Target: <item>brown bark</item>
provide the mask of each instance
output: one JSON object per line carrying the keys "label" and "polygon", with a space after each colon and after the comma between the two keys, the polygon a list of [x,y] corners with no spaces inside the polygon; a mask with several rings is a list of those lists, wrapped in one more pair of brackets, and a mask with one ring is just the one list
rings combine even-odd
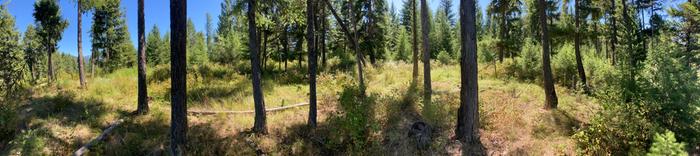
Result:
{"label": "brown bark", "polygon": [[256,22],[255,18],[256,14],[256,0],[248,0],[248,11],[247,11],[249,31],[249,46],[251,59],[252,73],[253,96],[254,100],[255,114],[255,119],[253,129],[252,127],[253,132],[261,134],[267,134],[265,106],[261,83],[261,79],[260,58],[258,54],[258,48],[260,43],[258,41],[258,36],[256,30]]}
{"label": "brown bark", "polygon": [[544,82],[543,82],[545,94],[545,109],[553,109],[557,108],[558,101],[557,99],[556,92],[554,86],[554,82],[551,70],[550,59],[549,31],[548,33],[547,15],[545,9],[546,4],[545,0],[539,0],[539,9],[541,28],[542,33],[541,37],[542,43],[542,52],[543,50],[542,58],[543,62],[542,66],[543,70],[543,78]]}
{"label": "brown bark", "polygon": [[617,0],[611,0],[611,23],[612,27],[611,44],[611,52],[610,52],[612,64],[613,66],[616,65],[616,53],[617,35],[617,27],[616,22],[615,11],[616,7],[615,6],[615,1]]}
{"label": "brown bark", "polygon": [[138,100],[137,113],[142,114],[149,112],[147,87],[146,76],[146,53],[145,46],[146,48],[145,33],[144,0],[138,0]]}
{"label": "brown bark", "polygon": [[78,3],[77,12],[78,12],[77,19],[77,38],[78,58],[78,67],[80,83],[81,88],[86,88],[86,84],[84,74],[84,61],[82,49],[82,15],[83,11],[81,7],[82,0],[78,0],[77,3]]}
{"label": "brown bark", "polygon": [[343,21],[338,15],[336,11],[333,7],[329,0],[324,0],[327,6],[330,10],[333,15],[348,39],[349,41],[352,45],[356,53],[356,57],[358,61],[357,66],[358,64],[358,75],[360,86],[361,87],[363,92],[364,92],[364,87],[365,87],[364,83],[363,72],[363,56],[361,51],[359,51],[359,47],[357,39],[357,37],[352,35],[347,26]]}
{"label": "brown bark", "polygon": [[581,12],[579,10],[581,9],[579,5],[580,1],[581,0],[576,0],[575,3],[575,31],[576,31],[574,35],[575,35],[574,44],[576,64],[578,73],[584,92],[587,93],[589,92],[584,67],[583,69],[582,58],[580,48],[581,41],[580,36],[581,36],[580,21],[581,16],[580,15]]}
{"label": "brown bark", "polygon": [[317,64],[316,49],[316,44],[315,40],[316,36],[315,27],[316,26],[315,21],[315,4],[313,0],[307,0],[307,24],[308,58],[309,64],[308,62],[309,72],[309,104],[310,102],[308,125],[311,127],[316,127],[317,123],[317,112],[316,84],[316,68]]}
{"label": "brown bark", "polygon": [[423,53],[424,75],[424,100],[430,101],[432,92],[431,86],[431,82],[430,59],[430,48],[429,39],[430,27],[428,17],[428,5],[426,0],[421,0],[421,18],[424,20],[421,20],[422,30],[422,38]]}
{"label": "brown bark", "polygon": [[187,63],[186,60],[187,30],[186,25],[187,9],[187,0],[170,0],[170,28],[172,32],[171,35],[171,88],[171,126],[170,131],[171,135],[170,146],[170,155],[184,155],[186,152],[186,135],[188,126],[186,113],[187,111],[186,77],[187,73],[186,68]]}
{"label": "brown bark", "polygon": [[413,50],[413,58],[412,56],[413,64],[413,77],[412,82],[413,84],[417,83],[418,75],[418,48],[417,28],[417,5],[415,0],[411,0],[412,12],[412,32],[413,42],[412,46]]}
{"label": "brown bark", "polygon": [[475,0],[461,0],[460,7],[461,43],[463,48],[461,48],[460,69],[460,77],[461,81],[460,94],[460,105],[458,113],[456,132],[456,138],[468,145],[475,145],[480,144],[479,135],[479,123],[478,100],[478,82],[477,53],[476,22],[476,5]]}

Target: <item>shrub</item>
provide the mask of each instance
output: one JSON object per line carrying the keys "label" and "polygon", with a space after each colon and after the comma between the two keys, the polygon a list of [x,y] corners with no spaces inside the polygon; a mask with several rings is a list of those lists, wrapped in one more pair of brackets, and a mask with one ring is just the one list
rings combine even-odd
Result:
{"label": "shrub", "polygon": [[445,64],[452,64],[456,62],[454,58],[447,52],[443,50],[441,50],[438,55],[437,58],[440,63]]}
{"label": "shrub", "polygon": [[0,143],[2,143],[13,138],[16,131],[17,126],[18,122],[18,115],[16,109],[16,108],[13,104],[9,104],[5,103],[6,104],[0,104]]}
{"label": "shrub", "polygon": [[541,52],[541,47],[535,44],[527,39],[524,43],[524,47],[522,48],[520,57],[518,57],[511,63],[506,65],[505,70],[512,76],[518,79],[528,81],[535,81],[541,78],[542,71]]}
{"label": "shrub", "polygon": [[334,127],[334,133],[330,139],[332,146],[338,146],[343,145],[351,147],[341,147],[335,149],[346,149],[359,152],[360,151],[367,151],[365,148],[372,144],[370,137],[370,134],[380,127],[373,120],[374,115],[373,108],[375,106],[376,96],[367,96],[362,93],[360,88],[356,85],[345,85],[340,95],[339,101],[340,105],[341,113],[335,116],[331,117],[330,121],[332,125],[336,125],[338,127]]}
{"label": "shrub", "polygon": [[558,83],[568,87],[573,88],[577,86],[578,75],[578,71],[576,65],[576,60],[574,48],[572,44],[566,43],[560,48],[558,53],[552,57],[552,62],[553,74],[554,78]]}
{"label": "shrub", "polygon": [[673,132],[667,130],[665,133],[661,134],[655,134],[654,139],[652,146],[649,150],[649,153],[645,154],[648,156],[687,156],[688,154],[684,149],[685,147],[685,143],[681,143],[677,142],[675,136]]}
{"label": "shrub", "polygon": [[575,133],[573,137],[582,153],[589,155],[639,155],[644,153],[645,148],[649,146],[649,141],[658,128],[653,122],[646,119],[637,112],[631,112],[628,110],[640,110],[637,106],[630,104],[608,104],[606,110],[594,117],[589,125]]}

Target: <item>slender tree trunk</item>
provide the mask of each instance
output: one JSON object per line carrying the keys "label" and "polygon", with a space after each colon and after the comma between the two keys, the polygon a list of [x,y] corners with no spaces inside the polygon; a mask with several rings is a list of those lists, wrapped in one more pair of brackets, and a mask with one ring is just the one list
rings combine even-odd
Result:
{"label": "slender tree trunk", "polygon": [[147,87],[146,78],[146,68],[145,33],[144,0],[138,0],[138,59],[138,102],[137,113],[142,114],[149,112],[148,99]]}
{"label": "slender tree trunk", "polygon": [[460,105],[458,113],[456,132],[456,138],[468,145],[480,144],[479,135],[479,123],[478,100],[478,81],[477,54],[476,19],[476,5],[475,0],[461,0],[460,7],[461,40],[462,48],[461,49],[460,68],[461,78],[460,101]]}
{"label": "slender tree trunk", "polygon": [[418,75],[418,48],[417,28],[417,18],[418,20],[417,13],[417,4],[416,0],[411,0],[412,5],[411,3],[412,10],[411,15],[412,13],[412,28],[413,46],[412,44],[413,52],[413,58],[412,56],[413,64],[413,75],[412,83],[415,84],[417,83]]}
{"label": "slender tree trunk", "polygon": [[326,47],[326,38],[327,22],[325,10],[322,6],[321,8],[320,8],[322,12],[321,15],[322,22],[321,23],[321,30],[320,43],[322,59],[322,65],[325,69],[327,67],[326,60],[326,52],[327,54]]}
{"label": "slender tree trunk", "polygon": [[502,63],[504,58],[505,48],[506,44],[505,43],[505,39],[507,36],[507,24],[506,15],[505,11],[504,11],[501,18],[502,22],[500,25],[501,26],[500,39],[499,43],[498,44],[498,57],[499,63]]}
{"label": "slender tree trunk", "polygon": [[302,62],[303,58],[303,44],[304,40],[303,35],[299,35],[297,40],[296,51],[298,51],[297,54],[296,53],[298,60],[297,58],[298,64],[298,68],[301,69],[303,68]]}
{"label": "slender tree trunk", "polygon": [[558,102],[556,92],[554,86],[554,82],[551,70],[550,61],[549,34],[548,33],[547,15],[545,9],[546,4],[545,0],[538,0],[540,9],[539,10],[540,16],[540,20],[542,32],[541,40],[542,40],[543,51],[542,58],[543,62],[542,66],[543,70],[544,87],[546,99],[545,102],[545,109],[553,109],[557,108]]}
{"label": "slender tree trunk", "polygon": [[598,31],[599,31],[598,27],[598,23],[597,21],[593,23],[593,28],[594,34],[593,32],[594,37],[593,40],[597,56],[598,55],[600,55],[602,50],[601,45],[601,43],[598,37],[599,37],[599,35]]}
{"label": "slender tree trunk", "polygon": [[616,8],[615,5],[615,1],[617,0],[611,0],[611,8],[612,6],[611,13],[611,22],[612,26],[611,45],[611,52],[610,52],[612,64],[613,66],[616,65],[616,53],[617,35],[617,29],[615,13]]}
{"label": "slender tree trunk", "polygon": [[432,92],[431,83],[430,57],[430,48],[429,39],[430,27],[428,17],[428,5],[426,0],[421,0],[421,18],[424,20],[421,20],[422,35],[423,39],[422,43],[423,47],[423,52],[424,74],[424,100],[430,101]]}
{"label": "slender tree trunk", "polygon": [[170,28],[172,32],[171,35],[171,72],[171,123],[170,134],[171,132],[170,151],[170,155],[184,155],[186,152],[186,136],[188,124],[187,123],[187,109],[186,78],[187,72],[186,68],[187,38],[187,30],[186,26],[187,16],[187,0],[170,0]]}
{"label": "slender tree trunk", "polygon": [[289,43],[288,32],[288,28],[285,24],[282,34],[282,44],[284,53],[284,57],[282,58],[284,62],[284,71],[287,71],[287,65],[289,54]]}
{"label": "slender tree trunk", "polygon": [[333,7],[329,0],[324,0],[324,3],[325,1],[327,7],[328,7],[338,23],[345,34],[348,40],[352,45],[356,54],[356,58],[358,61],[358,76],[361,89],[364,95],[365,88],[363,74],[363,55],[361,51],[359,51],[359,47],[358,42],[356,36],[353,36],[348,27],[343,21],[337,13],[335,9]]}
{"label": "slender tree trunk", "polygon": [[310,105],[309,110],[309,114],[308,125],[311,127],[316,127],[317,123],[317,114],[316,83],[316,59],[317,61],[316,52],[316,42],[314,41],[315,37],[315,15],[314,11],[316,10],[315,5],[316,3],[312,0],[307,0],[307,35],[308,47],[307,45],[308,51],[308,57],[309,65],[308,63],[309,71],[309,103]]}
{"label": "slender tree trunk", "polygon": [[47,62],[48,66],[48,72],[49,84],[52,84],[55,79],[54,70],[52,59],[52,54],[54,53],[55,49],[56,46],[52,45],[50,47],[49,45],[48,52]]}
{"label": "slender tree trunk", "polygon": [[[368,27],[366,30],[368,35],[369,34],[374,34],[373,30],[374,24],[375,26],[373,7],[373,0],[368,0],[368,17]],[[373,65],[376,65],[376,53],[375,46],[372,46],[369,50],[370,63]]]}
{"label": "slender tree trunk", "polygon": [[86,84],[84,74],[84,61],[82,50],[82,10],[81,6],[82,0],[78,0],[77,3],[78,3],[77,12],[78,12],[77,17],[77,38],[78,58],[78,66],[79,76],[81,88],[85,89],[86,88]]}
{"label": "slender tree trunk", "polygon": [[579,5],[580,1],[581,0],[576,0],[575,3],[575,32],[575,40],[574,47],[575,51],[576,63],[577,68],[579,77],[581,81],[581,83],[585,93],[588,93],[588,85],[586,79],[585,71],[583,67],[582,58],[580,48],[581,41],[580,37],[581,33],[580,24],[580,20],[581,16],[579,16],[581,12],[579,10],[581,9]]}
{"label": "slender tree trunk", "polygon": [[252,130],[256,133],[263,134],[267,134],[266,120],[266,116],[264,100],[261,84],[260,63],[260,59],[258,53],[258,49],[259,43],[257,42],[256,25],[255,15],[256,13],[256,0],[248,0],[248,9],[247,16],[248,14],[249,37],[249,46],[251,59],[251,63],[253,72],[252,77],[253,93],[255,112],[255,117],[254,126]]}

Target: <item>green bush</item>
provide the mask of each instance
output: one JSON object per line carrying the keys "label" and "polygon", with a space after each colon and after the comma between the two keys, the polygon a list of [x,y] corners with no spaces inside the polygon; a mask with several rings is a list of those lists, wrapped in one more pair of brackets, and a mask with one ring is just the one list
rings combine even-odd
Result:
{"label": "green bush", "polygon": [[497,39],[494,39],[492,36],[488,35],[484,35],[481,40],[478,40],[478,46],[477,50],[478,50],[477,56],[480,63],[487,63],[491,64],[495,62],[497,56],[495,52],[496,50],[496,45]]}
{"label": "green bush", "polygon": [[578,71],[576,65],[576,60],[574,48],[572,44],[567,43],[560,47],[557,54],[552,57],[552,61],[553,75],[556,82],[565,86],[572,88],[576,87],[578,82]]}
{"label": "green bush", "polygon": [[541,47],[528,40],[524,42],[524,46],[521,50],[520,57],[517,57],[511,64],[506,64],[505,70],[512,76],[520,80],[531,81],[535,81],[541,78],[542,72],[541,51]]}
{"label": "green bush", "polygon": [[18,120],[18,116],[16,108],[14,105],[5,103],[6,104],[0,104],[0,143],[4,142],[13,138],[17,128]]}
{"label": "green bush", "polygon": [[644,153],[645,148],[649,146],[649,141],[652,137],[652,134],[656,133],[658,128],[653,122],[646,119],[637,112],[631,112],[628,110],[640,110],[637,106],[630,104],[608,104],[603,106],[607,109],[594,117],[588,126],[579,130],[573,137],[577,144],[581,153],[588,155],[640,155]]}
{"label": "green bush", "polygon": [[[42,132],[43,131],[35,130],[26,130],[28,131],[23,131],[18,135],[16,139],[11,142],[12,146],[13,153],[17,153],[20,155],[26,155],[30,156],[39,155],[48,155],[45,151],[46,142],[44,138],[40,136],[40,132]],[[20,151],[15,151],[18,150]]]}
{"label": "green bush", "polygon": [[649,153],[645,154],[648,156],[686,156],[689,154],[684,150],[685,146],[685,143],[681,143],[677,142],[675,136],[673,132],[667,130],[665,133],[661,134],[655,134],[653,143],[650,149],[649,148]]}
{"label": "green bush", "polygon": [[598,91],[606,90],[606,88],[611,88],[615,84],[618,79],[619,75],[615,67],[611,65],[607,58],[598,56],[593,52],[589,52],[587,53],[583,53],[583,63],[586,74],[587,80],[588,85],[590,90],[594,93]]}
{"label": "green bush", "polygon": [[456,62],[455,58],[454,58],[447,52],[443,50],[441,50],[438,55],[437,58],[440,63],[445,64],[454,64]]}
{"label": "green bush", "polygon": [[374,109],[376,98],[375,96],[367,96],[362,93],[360,88],[356,85],[346,85],[340,95],[339,100],[341,112],[340,114],[331,117],[331,123],[337,127],[332,128],[334,132],[331,137],[331,146],[351,146],[349,147],[339,147],[335,149],[346,149],[358,152],[368,150],[364,148],[371,146],[373,141],[370,138],[370,134],[379,128],[373,119],[374,115]]}

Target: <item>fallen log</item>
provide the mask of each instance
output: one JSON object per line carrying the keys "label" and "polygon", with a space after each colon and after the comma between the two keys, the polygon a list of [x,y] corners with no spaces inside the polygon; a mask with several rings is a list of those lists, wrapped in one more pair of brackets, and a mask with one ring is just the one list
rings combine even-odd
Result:
{"label": "fallen log", "polygon": [[[188,110],[188,114],[206,115],[221,114],[251,114],[255,112],[254,110],[238,111],[218,111],[198,110]],[[266,109],[266,112],[272,112],[279,111],[291,108],[303,106],[308,105],[310,104],[306,102],[303,103],[299,103],[297,104],[280,107],[268,109]]]}
{"label": "fallen log", "polygon": [[80,156],[84,154],[88,151],[90,147],[105,139],[108,134],[115,128],[119,125],[125,121],[122,119],[120,119],[114,122],[97,137],[89,142],[90,143],[86,144],[74,152],[73,156]]}

